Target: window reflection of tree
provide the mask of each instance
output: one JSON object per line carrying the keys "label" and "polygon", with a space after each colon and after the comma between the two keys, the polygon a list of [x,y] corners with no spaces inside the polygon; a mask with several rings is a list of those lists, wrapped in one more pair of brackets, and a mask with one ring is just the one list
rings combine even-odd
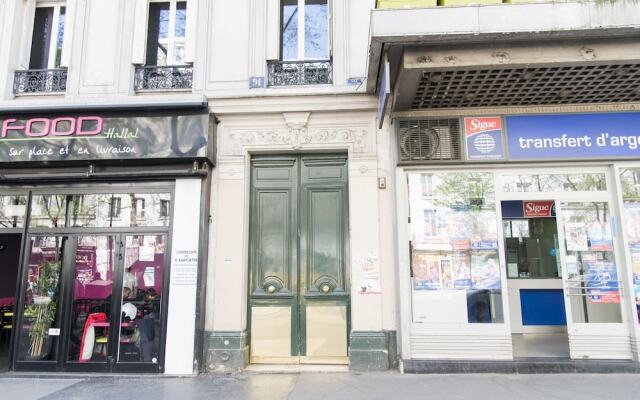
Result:
{"label": "window reflection of tree", "polygon": [[[62,226],[66,225],[64,220],[66,197],[65,195],[43,195],[39,197],[41,205],[45,212],[44,216],[48,217],[52,227],[58,227],[60,217],[63,216]],[[53,207],[52,208],[52,203],[55,203]]]}

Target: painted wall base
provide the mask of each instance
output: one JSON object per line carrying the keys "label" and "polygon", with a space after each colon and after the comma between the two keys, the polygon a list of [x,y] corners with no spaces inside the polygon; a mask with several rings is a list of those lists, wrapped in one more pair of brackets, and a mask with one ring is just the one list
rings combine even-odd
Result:
{"label": "painted wall base", "polygon": [[402,360],[402,373],[444,374],[460,373],[464,374],[473,373],[513,373],[523,374],[546,373],[640,373],[640,364],[632,361],[602,360],[530,360],[494,361],[436,360]]}
{"label": "painted wall base", "polygon": [[350,369],[356,371],[367,371],[386,370],[398,366],[396,331],[352,331],[350,335],[350,348],[349,352],[350,358]]}
{"label": "painted wall base", "polygon": [[234,331],[217,331],[213,332],[205,332],[205,350],[206,368],[207,372],[226,373],[238,372],[245,368],[248,364],[249,356],[249,349],[246,338],[246,332]]}

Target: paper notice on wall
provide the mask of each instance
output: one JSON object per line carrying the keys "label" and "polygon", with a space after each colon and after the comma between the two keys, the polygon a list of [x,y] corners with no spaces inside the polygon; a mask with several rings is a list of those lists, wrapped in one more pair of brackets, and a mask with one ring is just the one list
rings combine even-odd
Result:
{"label": "paper notice on wall", "polygon": [[566,246],[567,251],[589,251],[588,241],[588,237],[586,224],[582,223],[564,223],[565,230],[565,234]]}
{"label": "paper notice on wall", "polygon": [[197,249],[176,249],[174,253],[174,257],[172,261],[171,281],[171,285],[194,285],[197,283],[198,261],[198,253]]}
{"label": "paper notice on wall", "polygon": [[380,268],[379,257],[374,254],[363,257],[360,264],[361,268],[361,277],[360,294],[377,294],[381,293],[380,276]]}

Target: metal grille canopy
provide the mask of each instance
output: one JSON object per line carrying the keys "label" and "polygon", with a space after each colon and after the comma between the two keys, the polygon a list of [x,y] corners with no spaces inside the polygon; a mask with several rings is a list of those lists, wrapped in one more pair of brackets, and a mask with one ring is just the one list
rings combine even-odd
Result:
{"label": "metal grille canopy", "polygon": [[573,104],[615,103],[640,101],[640,64],[626,63],[624,64],[549,66],[493,68],[488,69],[442,70],[423,71],[411,104],[411,109],[433,109],[479,107],[526,106]]}

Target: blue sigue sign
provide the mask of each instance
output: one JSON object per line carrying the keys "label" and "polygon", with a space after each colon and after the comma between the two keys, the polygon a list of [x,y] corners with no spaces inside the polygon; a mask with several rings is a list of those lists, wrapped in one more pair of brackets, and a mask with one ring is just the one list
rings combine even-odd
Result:
{"label": "blue sigue sign", "polygon": [[464,125],[467,154],[467,160],[504,160],[502,120],[502,117],[471,117],[469,118],[464,118]]}
{"label": "blue sigue sign", "polygon": [[550,115],[520,116],[509,116],[505,118],[507,131],[507,141],[510,160],[569,159],[628,158],[640,158],[640,113],[628,112],[624,113]]}

